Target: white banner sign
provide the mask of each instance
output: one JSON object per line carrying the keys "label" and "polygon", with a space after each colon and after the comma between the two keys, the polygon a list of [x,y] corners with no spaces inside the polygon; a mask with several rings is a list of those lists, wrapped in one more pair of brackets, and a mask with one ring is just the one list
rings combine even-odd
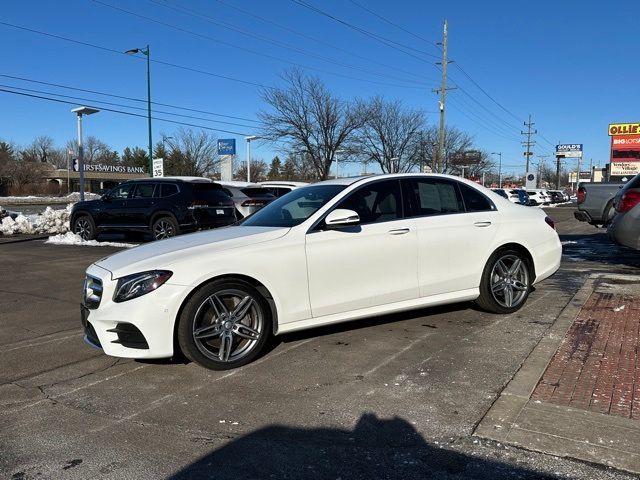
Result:
{"label": "white banner sign", "polygon": [[155,158],[157,159],[153,159],[153,177],[162,177],[164,176],[163,165],[163,159],[161,158]]}
{"label": "white banner sign", "polygon": [[618,162],[611,162],[611,169],[610,176],[634,176],[640,173],[640,161],[622,161]]}

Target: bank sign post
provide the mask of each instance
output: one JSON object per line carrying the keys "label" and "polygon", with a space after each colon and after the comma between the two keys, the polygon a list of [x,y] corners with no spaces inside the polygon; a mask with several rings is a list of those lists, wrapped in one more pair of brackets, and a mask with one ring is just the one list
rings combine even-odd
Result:
{"label": "bank sign post", "polygon": [[233,159],[236,154],[236,143],[235,139],[218,139],[218,154],[221,158],[221,166],[220,168],[222,181],[231,181],[233,174]]}
{"label": "bank sign post", "polygon": [[[580,161],[583,156],[583,144],[558,144],[556,147],[556,189],[559,190],[560,188],[560,163],[562,158],[578,158],[578,163],[576,173],[576,178],[580,177],[579,176],[580,168]],[[577,181],[575,187],[577,190]]]}

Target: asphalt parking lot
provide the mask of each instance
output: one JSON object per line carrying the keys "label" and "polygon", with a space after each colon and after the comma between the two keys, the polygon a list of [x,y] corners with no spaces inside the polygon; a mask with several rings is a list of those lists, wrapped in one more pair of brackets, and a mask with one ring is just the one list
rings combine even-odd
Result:
{"label": "asphalt parking lot", "polygon": [[566,249],[560,272],[537,287],[522,310],[507,316],[490,315],[464,304],[393,315],[283,336],[264,357],[240,369],[224,372],[209,371],[192,364],[168,361],[143,362],[110,358],[82,343],[79,316],[79,301],[84,269],[92,262],[118,250],[113,248],[46,245],[42,240],[0,244],[0,473],[7,478],[131,479],[256,478],[399,478],[477,479],[498,478],[634,478],[603,467],[506,446],[472,436],[473,431],[502,390],[591,272],[637,273],[639,254],[610,244],[603,231],[573,220],[573,208],[550,209]]}

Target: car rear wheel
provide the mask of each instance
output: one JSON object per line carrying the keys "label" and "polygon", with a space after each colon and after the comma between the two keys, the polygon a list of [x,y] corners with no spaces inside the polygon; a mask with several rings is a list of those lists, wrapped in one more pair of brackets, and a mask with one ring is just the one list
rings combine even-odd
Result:
{"label": "car rear wheel", "polygon": [[96,238],[96,230],[95,223],[92,218],[88,215],[80,215],[74,219],[72,232],[79,236],[84,240],[92,240]]}
{"label": "car rear wheel", "polygon": [[179,234],[179,227],[177,223],[173,218],[168,216],[164,216],[159,218],[155,220],[152,226],[152,235],[156,240],[160,240],[168,238],[175,236]]}
{"label": "car rear wheel", "polygon": [[491,257],[484,268],[480,286],[480,295],[476,302],[482,309],[494,313],[511,313],[520,309],[526,301],[531,289],[531,277],[528,259],[519,251],[514,249],[505,249],[495,252]]}
{"label": "car rear wheel", "polygon": [[187,303],[179,319],[178,332],[178,343],[186,357],[204,367],[215,370],[223,370],[235,368],[249,363],[259,355],[266,345],[271,329],[271,317],[269,305],[262,295],[249,283],[239,280],[224,280],[213,282],[200,289]]}

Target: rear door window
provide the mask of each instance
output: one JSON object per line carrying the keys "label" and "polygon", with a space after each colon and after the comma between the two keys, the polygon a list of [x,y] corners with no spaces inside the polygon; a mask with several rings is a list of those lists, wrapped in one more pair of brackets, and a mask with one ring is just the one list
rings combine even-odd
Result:
{"label": "rear door window", "polygon": [[257,187],[246,187],[240,189],[246,196],[251,197],[269,197],[271,198],[275,196],[271,193],[269,189],[265,188]]}
{"label": "rear door window", "polygon": [[164,183],[162,184],[161,185],[161,197],[168,197],[177,194],[179,190],[176,184]]}
{"label": "rear door window", "polygon": [[411,212],[411,216],[423,216],[438,215],[464,212],[464,205],[459,191],[454,182],[445,179],[435,178],[426,178],[424,179],[409,179],[403,181],[407,195],[407,209]]}
{"label": "rear door window", "polygon": [[495,210],[494,204],[483,194],[474,188],[462,183],[458,183],[462,194],[466,211],[471,212],[488,211]]}
{"label": "rear door window", "polygon": [[154,193],[155,185],[150,183],[145,183],[143,184],[137,184],[132,198],[152,198]]}
{"label": "rear door window", "polygon": [[219,185],[204,183],[193,183],[192,187],[194,199],[203,201],[212,204],[230,203],[230,197]]}

